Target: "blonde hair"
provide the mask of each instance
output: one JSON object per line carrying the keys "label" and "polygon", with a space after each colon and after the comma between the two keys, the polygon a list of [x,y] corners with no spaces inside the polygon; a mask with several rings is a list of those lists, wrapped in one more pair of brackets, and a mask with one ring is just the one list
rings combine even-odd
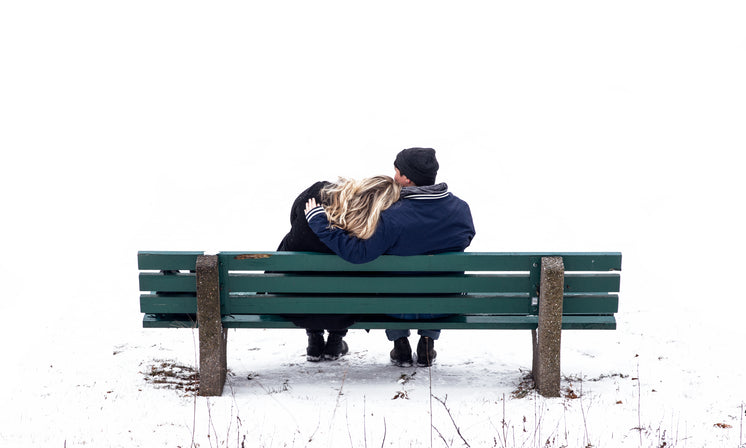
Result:
{"label": "blonde hair", "polygon": [[390,176],[375,176],[359,180],[340,178],[337,183],[330,184],[321,191],[321,198],[331,226],[342,229],[359,238],[364,239],[370,238],[375,232],[381,213],[388,208],[399,199],[401,187]]}

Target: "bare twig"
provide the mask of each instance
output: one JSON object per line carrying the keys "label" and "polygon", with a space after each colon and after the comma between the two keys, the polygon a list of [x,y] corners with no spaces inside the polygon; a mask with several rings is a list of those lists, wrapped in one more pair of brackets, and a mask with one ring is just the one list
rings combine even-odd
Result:
{"label": "bare twig", "polygon": [[210,447],[212,447],[212,444],[211,429],[213,426],[213,424],[211,416],[211,411],[210,407],[209,398],[206,398],[206,403],[208,415],[207,430],[207,437]]}
{"label": "bare twig", "polygon": [[502,436],[501,441],[503,448],[507,448],[507,432],[508,424],[506,420],[506,397],[503,392],[503,401],[502,406],[503,416],[501,424]]}
{"label": "bare twig", "polygon": [[[197,410],[197,393],[195,393],[193,399],[193,413],[192,434],[192,438],[190,448],[196,447],[195,446],[196,416]],[[196,325],[192,325],[192,330],[193,344],[194,350],[195,364],[195,368],[199,370],[197,345],[196,341],[195,334]]]}
{"label": "bare twig", "polygon": [[[269,389],[262,384],[262,382],[255,378],[252,381],[252,383],[256,384],[264,391],[266,395],[273,399],[276,404],[285,411],[292,420],[296,427],[296,433],[301,434],[301,428],[297,420],[292,412],[278,400],[274,396],[277,392],[277,391]],[[287,383],[289,381],[285,379],[284,387],[285,385],[285,390],[288,390],[289,386]],[[317,427],[313,434],[315,434],[318,429],[318,425]]]}
{"label": "bare twig", "polygon": [[348,436],[350,443],[350,447],[354,447],[349,421],[348,408],[348,406],[347,405],[345,411],[345,416],[347,424],[347,428]]}
{"label": "bare twig", "polygon": [[[502,448],[508,448],[508,439],[510,428],[510,424],[507,419],[506,406],[506,396],[503,392],[502,401],[502,416],[501,425],[499,429],[491,420],[489,421],[497,434],[497,436],[493,438],[495,442],[494,446],[498,446],[498,442]],[[515,441],[513,441],[513,445],[516,446]]]}
{"label": "bare twig", "polygon": [[314,438],[320,427],[321,419],[320,415],[318,420],[317,425],[310,437],[308,439],[308,443],[310,443]]}
{"label": "bare twig", "polygon": [[743,403],[741,403],[741,425],[739,428],[738,445],[739,447],[743,446]]}
{"label": "bare twig", "polygon": [[642,440],[642,430],[643,430],[641,422],[641,385],[639,371],[639,361],[637,367],[637,378],[636,378],[638,385],[638,407],[637,411],[638,415],[638,424],[639,442],[641,448],[643,443]]}
{"label": "bare twig", "polygon": [[432,398],[433,400],[432,381],[431,368],[432,367],[428,366],[429,388],[429,400],[430,422],[430,447],[432,448],[433,444],[433,413]]}
{"label": "bare twig", "polygon": [[584,441],[585,445],[590,444],[590,438],[588,434],[587,418],[583,404],[584,393],[583,392],[583,382],[581,377],[580,388],[580,404],[581,412],[583,417],[584,429]]}
{"label": "bare twig", "polygon": [[461,432],[460,429],[456,423],[449,408],[448,408],[446,404],[447,398],[447,394],[443,400],[442,400],[437,397],[433,397],[442,404],[446,410],[448,415],[452,422],[455,428],[457,433],[461,439],[467,447],[470,447],[470,444],[466,441]]}
{"label": "bare twig", "polygon": [[385,416],[383,420],[384,426],[384,432],[382,440],[381,447],[382,448],[384,447],[386,438],[387,430],[386,421]]}
{"label": "bare twig", "polygon": [[434,428],[437,433],[443,442],[446,447],[447,448],[451,447],[450,446],[448,442],[447,442],[445,438],[440,431],[436,428]]}
{"label": "bare twig", "polygon": [[233,416],[234,408],[236,413],[235,417],[236,421],[236,439],[237,447],[241,444],[240,435],[240,429],[242,425],[242,422],[239,415],[239,407],[237,403],[234,389],[231,381],[229,381],[230,377],[229,374],[226,378],[226,384],[230,390],[232,400],[230,412],[230,417],[228,420],[228,426],[226,432],[226,444],[231,434],[230,433],[232,426],[233,420]]}
{"label": "bare twig", "polygon": [[[333,426],[337,410],[339,406],[340,399],[343,393],[343,390],[347,374],[349,369],[349,364],[345,370],[343,376],[341,384],[337,395],[335,404],[331,418],[329,422],[329,429],[330,437],[334,434],[331,430]],[[332,439],[330,438],[330,443]]]}
{"label": "bare twig", "polygon": [[[240,434],[242,423],[240,416],[239,408],[238,404],[236,400],[235,391],[233,385],[231,381],[227,381],[228,386],[229,386],[232,399],[231,411],[231,415],[235,406],[236,411],[236,432],[237,430],[236,436],[237,448],[241,444],[242,446]],[[230,423],[232,422],[232,418],[230,419],[228,430],[228,434],[230,431],[230,427],[231,427]]]}
{"label": "bare twig", "polygon": [[343,393],[343,389],[347,374],[349,369],[349,365],[348,365],[344,372],[342,380],[336,399],[334,410],[331,419],[330,424],[330,428],[333,423],[336,413],[336,411],[339,405],[340,398]]}
{"label": "bare twig", "polygon": [[564,432],[564,436],[565,444],[567,445],[569,438],[567,426],[567,403],[563,401],[563,416]]}
{"label": "bare twig", "polygon": [[533,440],[534,446],[538,446],[537,439],[541,434],[541,418],[537,411],[539,403],[538,392],[535,388],[533,392],[534,394],[534,423]]}

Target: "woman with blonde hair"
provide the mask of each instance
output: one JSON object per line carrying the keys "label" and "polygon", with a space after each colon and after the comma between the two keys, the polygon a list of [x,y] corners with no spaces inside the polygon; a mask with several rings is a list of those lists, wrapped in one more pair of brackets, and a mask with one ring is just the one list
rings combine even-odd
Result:
{"label": "woman with blonde hair", "polygon": [[[306,201],[313,199],[321,205],[328,218],[330,227],[341,229],[351,235],[361,239],[368,239],[375,233],[381,213],[395,203],[399,198],[401,188],[391,177],[381,175],[359,180],[342,178],[335,182],[316,182],[300,194],[293,203],[290,216],[291,228],[278,247],[277,251],[303,251],[333,253],[309,227],[305,214]],[[295,323],[305,328],[308,336],[307,360],[336,359],[348,352],[348,345],[343,339],[353,321],[346,315],[331,315],[320,318],[305,318],[298,316],[290,317]],[[324,342],[324,328],[330,333]]]}

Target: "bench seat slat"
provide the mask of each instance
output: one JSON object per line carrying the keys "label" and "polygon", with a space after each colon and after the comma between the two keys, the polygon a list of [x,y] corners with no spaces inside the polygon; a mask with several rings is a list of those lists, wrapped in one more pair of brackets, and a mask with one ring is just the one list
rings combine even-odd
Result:
{"label": "bench seat slat", "polygon": [[[472,292],[520,292],[531,293],[533,289],[529,273],[491,274],[454,274],[446,276],[388,275],[379,276],[330,273],[321,276],[274,273],[262,274],[234,274],[229,275],[225,283],[229,292],[311,293],[449,293]],[[614,273],[577,274],[569,273],[565,278],[565,291],[580,293],[604,291],[619,292],[620,276]],[[160,281],[165,283],[168,279],[156,274],[149,274],[147,286],[151,288],[159,288],[156,282]],[[184,283],[186,288],[192,284]]]}
{"label": "bench seat slat", "polygon": [[[282,274],[233,275],[228,282],[228,290],[232,292],[253,292],[260,291],[278,293],[356,293],[360,292],[379,293],[448,293],[471,292],[531,292],[531,286],[528,275],[522,274],[480,276],[467,274],[450,277],[353,277],[340,276],[328,277],[300,276],[289,276]],[[140,291],[182,292],[196,292],[196,276],[192,273],[165,274],[144,272],[139,274]],[[568,274],[564,291],[578,293],[604,291],[619,292],[619,276],[615,274],[591,275],[574,275]]]}
{"label": "bench seat slat", "polygon": [[468,274],[454,274],[446,277],[390,275],[376,276],[337,275],[330,273],[323,276],[315,276],[279,274],[231,274],[226,283],[229,292],[313,293],[450,293],[473,292],[528,292],[531,287],[529,275],[521,273],[509,274],[474,275]]}
{"label": "bench seat slat", "polygon": [[[362,319],[351,326],[352,329],[408,329],[412,328],[429,329],[502,329],[508,330],[521,329],[536,329],[538,325],[538,317],[534,316],[476,315],[463,315],[428,321],[410,321],[397,319],[386,316],[373,316]],[[288,319],[275,315],[238,315],[223,317],[222,322],[224,328],[298,328]],[[610,330],[616,329],[616,321],[613,315],[601,315],[597,316],[564,316],[562,329],[587,329]],[[146,314],[142,324],[146,328],[197,328],[194,317],[183,315],[160,315]]]}
{"label": "bench seat slat", "polygon": [[143,320],[143,328],[197,328],[196,315],[176,314],[145,314]]}
{"label": "bench seat slat", "polygon": [[183,293],[185,294],[141,294],[140,299],[140,311],[143,313],[160,313],[177,314],[181,313],[188,314],[197,314],[197,299],[196,294]]}
{"label": "bench seat slat", "polygon": [[619,302],[619,298],[617,294],[565,294],[563,298],[563,315],[572,314],[609,314],[618,312]]}
{"label": "bench seat slat", "polygon": [[570,272],[565,274],[564,281],[564,289],[565,293],[616,292],[620,291],[620,273],[574,273]]}
{"label": "bench seat slat", "polygon": [[[526,296],[494,295],[451,295],[439,297],[422,297],[412,296],[401,298],[378,296],[284,296],[259,294],[259,295],[230,296],[228,307],[232,313],[265,314],[303,314],[307,313],[348,314],[391,313],[392,309],[388,303],[392,300],[402,300],[401,304],[396,307],[396,313],[432,313],[437,314],[460,313],[532,313],[531,300]],[[140,300],[140,309],[142,313],[197,313],[197,300],[195,294],[183,294],[142,294]],[[564,299],[563,312],[567,314],[606,314],[618,312],[618,295],[581,295],[567,294]]]}
{"label": "bench seat slat", "polygon": [[[536,314],[529,297],[520,295],[476,294],[469,295],[419,296],[331,296],[325,295],[313,296],[261,295],[230,296],[228,307],[229,312],[235,314],[357,314],[400,314],[419,313],[446,314],[477,313],[500,314]],[[568,296],[563,306],[563,312],[569,314],[600,314],[613,313],[618,310],[618,297],[614,295],[578,295]]]}
{"label": "bench seat slat", "polygon": [[[524,271],[536,268],[535,264],[544,256],[562,256],[566,271],[620,271],[622,256],[620,252],[581,252],[571,253],[549,252],[492,252],[476,253],[470,252],[402,257],[389,255],[384,255],[371,262],[363,264],[351,264],[334,255],[304,252],[251,252],[222,252],[218,254],[221,262],[226,270],[237,270],[260,271],[269,270],[306,271],[327,270],[350,271],[412,270],[433,271]],[[143,270],[193,270],[196,264],[196,258],[205,253],[201,251],[138,251],[138,269]]]}
{"label": "bench seat slat", "polygon": [[182,292],[196,292],[196,274],[192,273],[165,274],[148,272],[143,272],[139,274],[140,291]]}
{"label": "bench seat slat", "polygon": [[138,269],[143,270],[191,270],[195,269],[197,257],[205,253],[202,251],[138,251]]}
{"label": "bench seat slat", "polygon": [[498,295],[477,295],[463,296],[459,295],[429,296],[352,296],[337,295],[302,296],[259,294],[260,295],[230,296],[228,307],[229,313],[236,314],[304,314],[308,313],[335,314],[368,314],[431,313],[435,314],[452,313],[501,313],[508,314],[531,312],[531,300],[528,296]]}
{"label": "bench seat slat", "polygon": [[569,253],[557,253],[553,252],[541,253],[487,253],[459,252],[405,257],[385,255],[365,264],[352,264],[335,255],[301,252],[254,252],[222,252],[218,254],[222,266],[229,271],[243,270],[248,271],[325,271],[329,270],[340,271],[513,271],[525,271],[537,268],[542,257],[551,256],[562,256],[566,271],[600,271],[621,270],[621,252]]}

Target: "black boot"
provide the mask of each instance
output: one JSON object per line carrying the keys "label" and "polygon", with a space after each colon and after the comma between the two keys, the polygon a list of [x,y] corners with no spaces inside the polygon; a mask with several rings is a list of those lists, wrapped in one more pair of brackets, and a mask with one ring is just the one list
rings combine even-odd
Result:
{"label": "black boot", "polygon": [[307,360],[313,362],[317,362],[321,360],[325,345],[323,334],[323,331],[319,332],[313,331],[315,332],[307,331],[308,339],[307,356]]}
{"label": "black boot", "polygon": [[329,360],[335,360],[348,353],[349,349],[347,343],[343,339],[343,335],[335,333],[330,333],[327,339],[325,347],[323,351],[323,355],[324,359]]}
{"label": "black boot", "polygon": [[411,347],[409,343],[408,338],[404,337],[400,337],[394,341],[394,347],[390,353],[391,362],[400,367],[407,367],[412,366],[413,363]]}
{"label": "black boot", "polygon": [[420,366],[431,366],[437,355],[437,353],[434,349],[434,341],[431,337],[422,336],[419,341],[417,348],[417,364]]}

